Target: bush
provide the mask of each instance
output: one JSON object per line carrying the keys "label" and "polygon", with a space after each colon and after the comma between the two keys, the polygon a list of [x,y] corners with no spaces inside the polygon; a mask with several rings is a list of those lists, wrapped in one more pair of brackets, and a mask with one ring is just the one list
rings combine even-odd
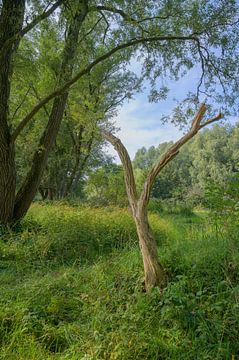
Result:
{"label": "bush", "polygon": [[154,213],[158,213],[158,214],[163,212],[164,211],[163,207],[163,203],[162,200],[154,198],[151,198],[148,205],[148,211]]}
{"label": "bush", "polygon": [[214,224],[216,231],[222,231],[227,233],[227,236],[230,236],[236,240],[238,239],[239,231],[239,173],[236,173],[230,180],[226,185],[222,186],[212,182],[208,182],[205,194],[205,206],[209,209],[210,213],[210,221]]}
{"label": "bush", "polygon": [[183,202],[178,201],[173,199],[167,199],[169,200],[165,200],[163,204],[163,209],[165,213],[170,214],[175,214],[187,216],[192,216],[193,214],[193,210],[191,206]]}
{"label": "bush", "polygon": [[192,216],[193,214],[193,210],[192,206],[184,202],[179,201],[174,199],[168,199],[164,200],[156,199],[152,198],[154,199],[150,199],[149,205],[148,207],[149,211],[156,213],[174,214],[188,216]]}

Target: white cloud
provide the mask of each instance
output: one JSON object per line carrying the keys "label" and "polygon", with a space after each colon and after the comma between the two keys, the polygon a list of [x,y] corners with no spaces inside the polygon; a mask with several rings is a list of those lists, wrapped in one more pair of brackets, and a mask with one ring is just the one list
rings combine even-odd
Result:
{"label": "white cloud", "polygon": [[[149,103],[143,98],[137,97],[137,100],[132,100],[124,105],[115,119],[115,125],[120,129],[117,135],[121,140],[127,149],[132,160],[135,154],[138,149],[144,146],[147,148],[153,145],[156,146],[160,143],[167,141],[176,140],[180,135],[180,131],[172,125],[168,124],[163,126],[160,122],[160,118],[162,114],[166,112],[166,107],[162,107],[161,104],[153,104]],[[116,152],[112,146],[108,146],[107,153],[116,157],[116,161],[119,162]],[[161,111],[159,113],[159,107]]]}
{"label": "white cloud", "polygon": [[[120,129],[117,135],[121,140],[127,149],[132,160],[133,159],[137,150],[142,147],[158,146],[162,142],[174,141],[178,139],[182,133],[173,125],[171,124],[162,125],[160,121],[161,116],[167,114],[167,115],[171,113],[175,105],[174,98],[181,100],[185,97],[189,90],[194,92],[200,77],[200,67],[194,67],[186,76],[176,81],[168,81],[163,85],[167,85],[170,89],[167,100],[156,103],[149,103],[147,98],[149,90],[149,84],[146,82],[142,93],[136,95],[135,99],[125,103],[119,112],[118,116],[114,119],[116,127]],[[136,58],[131,62],[130,67],[138,73],[140,73],[140,64]],[[113,147],[109,145],[106,152],[115,157],[117,162],[121,163]],[[201,101],[205,101],[204,96],[202,96]]]}

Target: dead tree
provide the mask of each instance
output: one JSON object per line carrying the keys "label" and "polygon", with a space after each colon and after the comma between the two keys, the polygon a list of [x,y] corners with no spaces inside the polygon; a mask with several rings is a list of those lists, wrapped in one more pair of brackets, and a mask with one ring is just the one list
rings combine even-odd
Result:
{"label": "dead tree", "polygon": [[136,225],[140,248],[143,260],[145,279],[145,287],[147,291],[154,287],[160,286],[162,289],[166,284],[167,279],[165,271],[159,259],[156,242],[148,220],[148,211],[147,209],[150,197],[151,190],[155,179],[161,171],[178,153],[180,148],[187,142],[197,134],[200,129],[222,118],[222,114],[220,113],[216,116],[207,120],[203,120],[206,110],[206,105],[203,103],[193,119],[191,127],[186,134],[173,144],[155,164],[149,172],[144,183],[143,189],[140,194],[137,193],[135,179],[132,164],[128,152],[120,140],[110,132],[102,131],[103,137],[113,145],[119,156],[123,165],[125,184],[132,215]]}

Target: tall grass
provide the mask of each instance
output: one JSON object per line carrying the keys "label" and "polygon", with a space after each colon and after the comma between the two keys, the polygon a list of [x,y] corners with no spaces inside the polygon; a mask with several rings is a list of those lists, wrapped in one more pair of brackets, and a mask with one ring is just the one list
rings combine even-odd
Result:
{"label": "tall grass", "polygon": [[120,360],[147,359],[157,360],[164,359],[186,360],[197,359],[231,359],[232,354],[239,354],[238,334],[239,330],[239,271],[238,243],[233,236],[233,241],[223,232],[216,232],[214,227],[207,218],[198,216],[164,215],[150,214],[150,221],[156,235],[161,259],[167,271],[169,279],[168,287],[161,294],[157,289],[148,294],[142,292],[143,271],[134,224],[127,211],[113,208],[103,209],[75,208],[59,205],[34,205],[28,217],[19,229],[4,234],[0,243],[0,279],[1,283],[0,332],[1,351],[0,359],[60,359],[81,360],[116,359]]}

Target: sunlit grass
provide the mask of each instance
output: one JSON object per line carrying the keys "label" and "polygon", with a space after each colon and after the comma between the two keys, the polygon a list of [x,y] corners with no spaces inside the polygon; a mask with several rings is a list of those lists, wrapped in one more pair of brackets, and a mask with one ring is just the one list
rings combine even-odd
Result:
{"label": "sunlit grass", "polygon": [[43,205],[35,204],[23,224],[13,232],[5,234],[0,244],[0,279],[1,283],[0,334],[1,348],[0,359],[86,359],[91,360],[106,359],[150,359],[154,360],[167,359],[183,360],[200,359],[231,359],[231,354],[239,353],[238,335],[239,331],[239,271],[238,242],[233,241],[222,232],[215,233],[215,229],[205,216],[190,216],[155,214],[150,214],[150,221],[157,238],[160,258],[167,271],[169,280],[168,287],[161,294],[157,289],[148,294],[142,292],[143,271],[134,224],[127,210],[111,208],[107,209],[80,208],[57,204],[53,205]]}

